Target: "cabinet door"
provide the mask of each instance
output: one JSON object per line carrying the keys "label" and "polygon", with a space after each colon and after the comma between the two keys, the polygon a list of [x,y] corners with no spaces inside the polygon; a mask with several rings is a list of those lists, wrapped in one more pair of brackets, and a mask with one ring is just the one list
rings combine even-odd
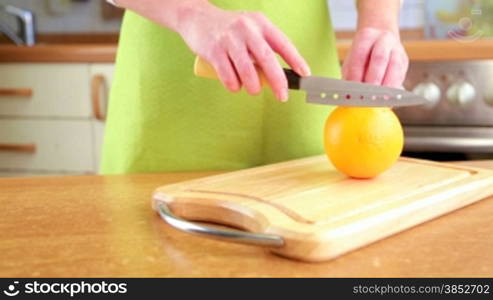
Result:
{"label": "cabinet door", "polygon": [[89,118],[92,114],[91,104],[88,100],[90,97],[90,88],[88,80],[89,68],[89,64],[36,64],[6,63],[0,65],[0,116],[44,117],[83,118]]}
{"label": "cabinet door", "polygon": [[94,169],[97,173],[99,170],[102,147],[104,136],[105,120],[112,80],[113,80],[114,64],[93,64],[90,66],[91,88],[91,100],[93,111],[92,125],[93,139]]}
{"label": "cabinet door", "polygon": [[90,120],[26,120],[12,119],[10,120],[0,120],[0,171],[16,171],[61,172],[93,173],[94,159],[92,151],[92,128]]}

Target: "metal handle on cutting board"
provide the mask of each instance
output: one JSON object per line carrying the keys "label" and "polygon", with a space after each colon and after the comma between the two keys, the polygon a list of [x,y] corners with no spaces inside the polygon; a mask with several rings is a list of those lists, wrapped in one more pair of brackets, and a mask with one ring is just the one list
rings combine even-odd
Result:
{"label": "metal handle on cutting board", "polygon": [[207,226],[188,221],[181,218],[172,213],[167,204],[163,201],[158,201],[157,203],[158,213],[164,221],[173,227],[179,230],[190,233],[224,241],[266,247],[281,247],[284,245],[284,241],[282,237],[275,235],[268,234],[254,233],[236,230],[220,229]]}

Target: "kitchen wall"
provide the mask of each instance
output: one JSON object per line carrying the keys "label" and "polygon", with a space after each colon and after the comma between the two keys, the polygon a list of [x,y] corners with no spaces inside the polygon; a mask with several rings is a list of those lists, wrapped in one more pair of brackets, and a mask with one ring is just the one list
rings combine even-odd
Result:
{"label": "kitchen wall", "polygon": [[[76,1],[70,0],[0,0],[0,4],[10,4],[35,11],[37,16],[38,31],[43,33],[64,32],[118,32],[120,25],[120,20],[105,20],[102,16],[101,0],[80,0]],[[348,0],[327,0],[330,5],[333,22],[336,30],[345,31],[354,30],[356,23],[356,14],[354,1]],[[417,28],[422,27],[424,20],[423,0],[405,0],[401,16],[401,28]],[[2,20],[7,16],[1,15]],[[11,23],[16,21],[10,18]]]}
{"label": "kitchen wall", "polygon": [[[77,1],[69,0],[0,0],[0,4],[9,4],[32,10],[36,13],[38,32],[46,33],[61,32],[118,32],[119,30],[121,21],[118,19],[107,20],[102,17],[102,0],[81,0]],[[8,18],[10,24],[16,20],[1,13],[0,18],[4,19]]]}
{"label": "kitchen wall", "polygon": [[[345,31],[350,31],[356,29],[356,16],[355,1],[347,0],[328,0],[330,5],[332,20],[336,30]],[[401,28],[410,29],[423,27],[425,18],[424,9],[424,0],[404,0],[401,16],[400,24]]]}

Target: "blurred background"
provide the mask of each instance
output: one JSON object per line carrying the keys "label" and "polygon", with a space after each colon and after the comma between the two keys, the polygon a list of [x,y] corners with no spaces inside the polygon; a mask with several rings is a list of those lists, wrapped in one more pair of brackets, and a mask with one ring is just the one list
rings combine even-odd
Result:
{"label": "blurred background", "polygon": [[[106,109],[114,68],[114,62],[123,11],[100,0],[0,0],[0,176],[20,176],[74,174],[89,174],[98,172]],[[441,160],[493,159],[493,92],[490,81],[493,76],[493,0],[404,0],[400,23],[402,37],[411,59],[411,65],[404,87],[428,98],[430,103],[422,107],[397,110],[406,132],[405,155]],[[333,23],[337,32],[339,53],[342,62],[349,47],[356,26],[356,13],[354,1],[342,0],[328,0]]]}
{"label": "blurred background", "polygon": [[[12,5],[33,11],[36,16],[37,31],[39,34],[58,33],[118,33],[121,23],[122,11],[107,4],[103,1],[97,0],[0,0],[1,5]],[[459,23],[460,19],[466,17],[472,17],[473,25],[469,33],[480,30],[487,36],[491,36],[493,32],[491,17],[493,10],[493,1],[483,0],[435,0],[431,1],[419,0],[405,0],[403,5],[400,25],[403,30],[414,34],[418,38],[424,37],[432,39],[441,38],[447,38],[450,30],[460,32]],[[328,0],[330,5],[333,24],[338,32],[352,32],[356,26],[356,13],[354,1],[340,0]],[[1,15],[2,22],[14,25],[18,20],[3,11]]]}
{"label": "blurred background", "polygon": [[[113,8],[104,1],[96,0],[2,0],[0,3],[4,5],[11,5],[30,10],[34,12],[37,20],[36,24],[39,33],[60,33],[64,32],[71,33],[79,33],[118,32],[120,27],[122,14],[120,9]],[[2,21],[7,21],[10,25],[14,25],[16,21],[14,17],[4,13],[2,16]]]}

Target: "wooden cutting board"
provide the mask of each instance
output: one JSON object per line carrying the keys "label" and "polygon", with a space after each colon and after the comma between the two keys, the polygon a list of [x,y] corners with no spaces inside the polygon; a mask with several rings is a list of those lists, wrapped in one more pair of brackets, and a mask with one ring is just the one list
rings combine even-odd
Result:
{"label": "wooden cutting board", "polygon": [[493,194],[493,171],[407,158],[402,158],[389,170],[375,179],[365,180],[350,179],[334,169],[325,156],[318,156],[197,179],[157,188],[153,196],[153,207],[156,211],[159,203],[164,201],[175,215],[188,220],[212,222],[231,226],[252,232],[279,235],[284,241],[283,246],[269,249],[275,253],[291,258],[307,261],[320,261],[330,259],[472,203]]}

